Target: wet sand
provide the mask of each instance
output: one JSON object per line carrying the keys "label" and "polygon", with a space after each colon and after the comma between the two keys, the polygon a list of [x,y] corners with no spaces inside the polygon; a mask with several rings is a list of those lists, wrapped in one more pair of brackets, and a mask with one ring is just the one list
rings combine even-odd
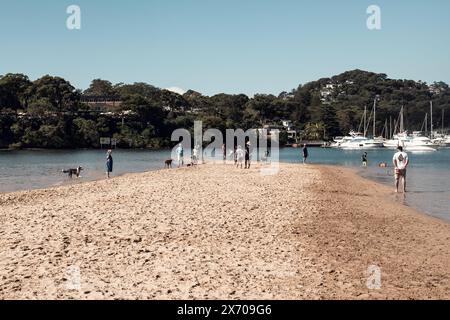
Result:
{"label": "wet sand", "polygon": [[[126,175],[107,181],[98,181],[49,189],[0,195],[0,299],[450,299],[450,224],[422,214],[401,204],[401,196],[395,196],[390,188],[359,177],[353,171],[339,167],[282,164],[280,173],[274,176],[262,176],[258,169],[238,170],[232,166],[214,165]],[[381,268],[381,289],[367,289],[368,269],[371,264]]]}

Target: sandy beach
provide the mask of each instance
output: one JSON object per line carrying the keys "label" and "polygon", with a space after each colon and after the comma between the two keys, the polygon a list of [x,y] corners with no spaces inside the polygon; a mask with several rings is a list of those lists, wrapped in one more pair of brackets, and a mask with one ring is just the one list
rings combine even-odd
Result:
{"label": "sandy beach", "polygon": [[[231,166],[209,164],[204,166],[126,175],[106,181],[89,182],[49,189],[0,195],[0,299],[450,299],[450,224],[422,214],[402,204],[402,195],[393,195],[393,189],[361,178],[350,170],[338,167],[306,165],[281,165],[280,173],[274,176],[263,176],[256,167],[249,170],[239,170]],[[381,268],[381,288],[372,290],[367,287],[368,268],[373,265]]]}

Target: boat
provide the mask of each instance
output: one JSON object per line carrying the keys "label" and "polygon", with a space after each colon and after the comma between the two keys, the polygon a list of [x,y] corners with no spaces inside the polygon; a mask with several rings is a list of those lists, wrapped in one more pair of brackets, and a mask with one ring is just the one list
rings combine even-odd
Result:
{"label": "boat", "polygon": [[346,137],[344,137],[342,142],[340,143],[339,147],[342,149],[347,150],[370,149],[374,149],[383,148],[384,146],[382,141],[366,138],[362,133],[351,131],[350,136]]}
{"label": "boat", "polygon": [[418,132],[413,132],[413,133],[410,139],[405,141],[404,146],[407,152],[408,151],[436,151],[439,147],[439,145],[434,142],[429,138],[422,133],[424,132],[422,132],[416,131]]}
{"label": "boat", "polygon": [[[405,151],[416,152],[422,152],[435,151],[441,146],[435,141],[434,141],[428,137],[421,131],[416,131],[411,134],[408,133],[408,131],[404,130],[404,106],[402,106],[400,113],[400,117],[399,121],[400,127],[399,133],[393,135],[393,138],[385,141],[383,145],[387,148],[395,149],[402,145]],[[424,126],[421,127],[428,131],[428,114],[426,114],[425,119]],[[432,117],[431,118],[431,132],[433,132]],[[431,115],[433,106],[431,102]]]}
{"label": "boat", "polygon": [[440,148],[449,148],[450,146],[450,135],[435,135],[433,140],[432,140],[435,144],[439,145]]}
{"label": "boat", "polygon": [[345,137],[341,136],[339,136],[334,138],[332,143],[329,146],[329,147],[334,148],[339,148],[340,146],[344,141]]}
{"label": "boat", "polygon": [[442,110],[442,115],[441,124],[442,126],[441,133],[435,132],[432,133],[433,138],[434,136],[433,142],[437,144],[442,148],[450,148],[450,135],[446,135],[445,133],[444,126],[444,110]]}
{"label": "boat", "polygon": [[[364,128],[364,133],[352,131],[349,134],[349,136],[343,137],[337,137],[334,139],[335,143],[331,147],[337,147],[346,150],[372,149],[384,148],[384,139],[382,138],[376,137],[376,104],[380,96],[376,96],[374,100],[373,111],[373,140],[366,137],[369,125],[367,125],[367,109],[365,106],[363,117],[361,121],[359,129],[361,129],[362,124]],[[369,123],[372,116],[372,113],[369,117]]]}
{"label": "boat", "polygon": [[442,147],[449,148],[450,146],[450,135],[446,135],[444,141],[443,139]]}
{"label": "boat", "polygon": [[421,132],[415,132],[411,135],[406,131],[398,135],[394,135],[393,139],[385,141],[384,144],[385,148],[395,149],[402,145],[405,151],[436,151],[440,145],[434,141],[427,137]]}

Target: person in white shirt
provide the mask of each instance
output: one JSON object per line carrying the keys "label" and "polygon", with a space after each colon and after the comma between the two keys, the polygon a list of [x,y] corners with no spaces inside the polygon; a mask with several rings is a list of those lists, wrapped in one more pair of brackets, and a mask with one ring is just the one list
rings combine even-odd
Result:
{"label": "person in white shirt", "polygon": [[192,152],[192,162],[194,165],[198,165],[198,158],[199,160],[198,155],[199,151],[197,146],[195,146]]}
{"label": "person in white shirt", "polygon": [[238,146],[236,153],[237,167],[242,169],[243,165],[244,157],[245,157],[245,153],[241,146]]}
{"label": "person in white shirt", "polygon": [[395,172],[396,193],[398,193],[400,179],[402,179],[403,191],[405,194],[406,190],[406,178],[407,168],[409,164],[408,154],[405,152],[403,152],[403,147],[399,146],[398,148],[398,152],[394,154],[393,161]]}
{"label": "person in white shirt", "polygon": [[184,150],[182,145],[181,142],[176,150],[176,151],[178,159],[178,167],[180,167],[184,165]]}

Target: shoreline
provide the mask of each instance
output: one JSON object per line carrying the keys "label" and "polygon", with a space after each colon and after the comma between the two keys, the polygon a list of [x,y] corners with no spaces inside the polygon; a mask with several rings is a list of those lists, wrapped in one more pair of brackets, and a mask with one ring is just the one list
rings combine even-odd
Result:
{"label": "shoreline", "polygon": [[[73,180],[66,180],[52,185],[28,189],[21,189],[12,191],[2,192],[0,190],[0,196],[17,193],[26,193],[36,191],[42,191],[51,189],[81,185],[102,181],[108,181],[102,175],[98,175],[96,178],[92,177],[85,180],[82,176],[78,179],[73,177]],[[310,163],[309,166],[313,166],[319,168],[334,168],[337,170],[341,169],[350,172],[359,178],[376,184],[385,187],[387,191],[392,191],[390,185],[390,184],[379,181],[376,177],[364,176],[364,171],[362,171],[360,167],[353,167],[340,164],[320,164]],[[409,205],[405,200],[401,205],[402,205],[411,209],[421,214],[450,224],[450,220],[441,217],[437,217],[432,214],[428,213],[413,205]],[[124,172],[112,177],[110,180],[128,176],[129,175],[136,175],[154,172],[164,172],[168,169],[160,168],[152,169],[136,172]],[[399,203],[402,199],[400,198],[405,196],[401,193],[397,194],[393,194],[393,192],[387,192],[398,199],[390,199],[393,201]],[[301,165],[301,163],[284,162],[280,162],[280,166],[287,165]],[[186,167],[178,168],[175,166],[172,170],[188,169]],[[231,162],[227,160],[227,165],[230,166]],[[255,165],[261,167],[260,162]],[[213,165],[207,162],[206,165]],[[216,165],[222,165],[221,163]]]}
{"label": "shoreline", "polygon": [[[393,201],[388,187],[359,176],[351,169],[337,166],[281,164],[279,175],[271,177],[260,176],[258,169],[238,170],[232,166],[206,164],[199,167],[126,174],[115,178],[38,190],[0,194],[3,223],[0,228],[1,247],[6,248],[0,255],[0,298],[39,299],[55,298],[62,299],[289,299],[450,299],[450,247],[450,224]],[[372,264],[382,269],[382,285],[380,290],[368,290],[366,270]],[[67,290],[67,267],[79,267],[81,279],[81,290]]]}

